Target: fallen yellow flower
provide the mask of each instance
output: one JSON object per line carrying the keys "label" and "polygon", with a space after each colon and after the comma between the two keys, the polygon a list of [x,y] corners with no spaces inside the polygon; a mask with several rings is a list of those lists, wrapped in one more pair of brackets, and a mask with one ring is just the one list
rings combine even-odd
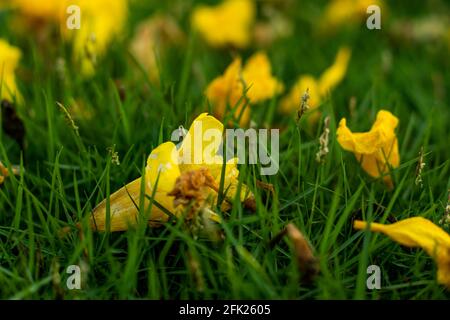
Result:
{"label": "fallen yellow flower", "polygon": [[242,69],[242,63],[240,58],[235,58],[233,62],[228,66],[223,75],[213,80],[207,88],[205,94],[213,106],[215,115],[220,119],[224,118],[227,107],[234,108],[234,115],[235,119],[240,119],[240,126],[247,126],[250,119],[250,109],[248,104],[255,104],[271,98],[284,90],[283,84],[277,79],[273,77],[270,62],[266,54],[262,52],[258,52],[248,59],[247,63]]}
{"label": "fallen yellow flower", "polygon": [[222,47],[230,45],[240,48],[246,47],[249,43],[251,39],[251,26],[253,25],[255,17],[255,6],[252,0],[226,0],[216,6],[200,6],[195,9],[192,15],[192,22],[193,26],[212,47]]}
{"label": "fallen yellow flower", "polygon": [[23,100],[17,88],[16,81],[15,71],[17,67],[22,54],[19,48],[12,46],[6,41],[4,39],[0,39],[0,98],[5,99],[12,102],[14,99],[19,103]]}
{"label": "fallen yellow flower", "polygon": [[[159,205],[175,216],[179,216],[184,213],[189,203],[194,199],[194,207],[198,210],[209,206],[217,199],[222,177],[223,158],[217,154],[222,140],[222,136],[214,141],[205,141],[204,136],[206,131],[212,129],[223,133],[223,124],[213,117],[204,113],[197,117],[192,124],[179,149],[171,142],[165,142],[153,150],[148,158],[145,173],[145,195],[152,197],[156,201],[152,204],[149,220],[150,226],[157,226],[169,219],[169,215]],[[141,178],[138,178],[110,196],[110,231],[122,231],[127,230],[129,226],[136,225],[138,217],[141,192]],[[226,164],[223,184],[226,202],[222,206],[222,210],[227,210],[236,196],[239,188],[239,172],[237,168],[237,158],[229,160]],[[91,217],[91,224],[94,229],[100,231],[105,231],[106,225],[107,202],[105,198],[94,210]],[[241,184],[239,198],[242,203],[250,205],[253,201],[253,195],[244,184]],[[147,209],[151,203],[147,197],[143,206]],[[186,219],[192,218],[195,213],[191,210]]]}
{"label": "fallen yellow flower", "polygon": [[354,228],[358,230],[362,230],[369,227],[371,231],[383,233],[396,242],[408,247],[419,247],[425,250],[427,254],[434,258],[438,266],[438,282],[450,289],[450,235],[442,229],[427,219],[420,217],[413,217],[389,225],[385,225],[377,223],[370,223],[359,221],[354,221]]}
{"label": "fallen yellow flower", "polygon": [[[296,83],[292,88],[288,95],[281,100],[280,105],[281,111],[288,114],[298,110],[302,95],[309,89],[309,94],[310,98],[308,104],[312,110],[319,107],[322,99],[328,94],[342,81],[346,74],[351,54],[351,50],[345,46],[339,49],[334,62],[333,65],[326,69],[318,79],[310,75],[301,75]],[[317,115],[310,119],[317,119],[319,115],[317,112]]]}
{"label": "fallen yellow flower", "polygon": [[369,132],[361,133],[353,133],[347,126],[345,118],[341,119],[337,133],[337,140],[343,149],[353,152],[363,168],[367,173],[373,177],[384,176],[384,181],[389,187],[393,187],[391,175],[389,175],[390,167],[395,168],[399,166],[400,158],[398,148],[398,141],[395,133],[395,129],[398,124],[398,120],[391,112],[384,110],[378,112],[376,120]]}

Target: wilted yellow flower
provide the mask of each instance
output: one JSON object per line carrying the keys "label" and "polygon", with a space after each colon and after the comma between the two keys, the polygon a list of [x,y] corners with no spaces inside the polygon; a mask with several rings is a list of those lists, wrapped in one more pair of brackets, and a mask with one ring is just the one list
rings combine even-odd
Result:
{"label": "wilted yellow flower", "polygon": [[383,175],[385,183],[392,188],[392,180],[389,174],[390,167],[396,168],[399,165],[400,159],[398,148],[398,141],[395,133],[395,129],[398,124],[398,118],[388,111],[382,110],[378,112],[376,120],[369,132],[359,133],[354,133],[347,127],[345,117],[340,122],[337,131],[337,140],[343,149],[353,152],[363,168],[367,173],[373,177],[378,177]]}
{"label": "wilted yellow flower", "polygon": [[371,5],[378,5],[381,9],[385,6],[381,0],[331,0],[325,10],[325,12],[320,22],[320,28],[324,31],[333,31],[342,26],[348,24],[354,23],[362,20],[367,17],[367,8]]}
{"label": "wilted yellow flower", "polygon": [[[148,222],[152,226],[156,226],[168,220],[169,216],[158,206],[160,205],[174,215],[179,216],[185,211],[187,198],[199,201],[204,205],[207,199],[213,201],[217,199],[222,175],[223,159],[218,153],[222,140],[223,124],[213,117],[204,113],[197,117],[192,124],[179,149],[171,142],[164,143],[153,150],[148,158],[145,174],[145,194],[149,196],[153,195],[156,202],[152,206]],[[123,231],[136,224],[139,211],[137,207],[140,203],[141,177],[116,192],[110,198],[110,221],[111,231]],[[228,203],[221,207],[227,210],[237,194],[239,186],[239,172],[237,168],[237,159],[230,159],[225,165],[224,184],[225,199]],[[104,231],[106,227],[106,199],[94,209],[90,224],[97,230]],[[243,203],[253,199],[253,195],[243,183],[238,196]],[[212,143],[204,134],[211,130],[218,134]],[[145,198],[145,209],[149,206],[150,200]]]}
{"label": "wilted yellow flower", "polygon": [[255,6],[252,0],[226,0],[214,7],[208,6],[200,6],[195,9],[192,16],[192,23],[194,28],[197,29],[204,38],[211,46],[218,47],[222,47],[230,45],[240,48],[246,47],[249,43],[251,39],[251,27],[255,18]]}
{"label": "wilted yellow flower", "polygon": [[22,54],[19,48],[12,46],[6,41],[4,39],[0,39],[0,95],[1,99],[6,99],[10,101],[14,101],[14,97],[20,104],[22,98],[17,88],[16,82],[15,71],[17,67]]}
{"label": "wilted yellow flower", "polygon": [[[307,104],[313,109],[317,108],[325,95],[332,91],[343,79],[347,71],[348,65],[350,59],[351,53],[350,49],[346,47],[342,47],[338,52],[332,66],[325,70],[318,80],[310,75],[302,75],[292,88],[288,95],[281,100],[280,105],[281,111],[285,113],[291,113],[298,110],[302,95],[309,89],[310,98]],[[317,120],[317,116],[313,118]]]}
{"label": "wilted yellow flower", "polygon": [[150,80],[155,83],[159,83],[158,59],[169,45],[179,43],[184,40],[184,35],[174,19],[169,16],[157,15],[138,25],[136,31],[135,35],[131,41],[130,50],[133,55],[148,73]]}
{"label": "wilted yellow flower", "polygon": [[248,104],[255,104],[271,98],[283,90],[283,84],[277,79],[272,76],[270,62],[265,53],[259,52],[250,57],[246,65],[242,68],[241,58],[237,58],[228,66],[223,75],[218,77],[212,81],[206,90],[206,95],[212,104],[214,108],[215,115],[220,118],[223,118],[228,105],[235,110],[234,115],[237,120],[240,116],[240,122],[241,126],[246,126],[250,119],[250,109]]}
{"label": "wilted yellow flower", "polygon": [[407,219],[389,225],[385,225],[377,223],[370,223],[359,221],[354,221],[354,228],[358,230],[366,229],[368,225],[371,231],[383,233],[395,241],[407,247],[419,247],[425,250],[427,254],[434,258],[438,266],[438,282],[450,289],[450,235],[442,229],[427,219],[420,217],[415,217]]}

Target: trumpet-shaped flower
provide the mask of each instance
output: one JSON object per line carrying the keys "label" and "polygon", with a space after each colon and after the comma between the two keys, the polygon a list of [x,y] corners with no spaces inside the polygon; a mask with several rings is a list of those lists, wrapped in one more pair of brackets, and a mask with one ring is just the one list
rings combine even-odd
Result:
{"label": "trumpet-shaped flower", "polygon": [[213,47],[222,47],[230,45],[240,48],[246,47],[249,43],[251,39],[251,27],[255,18],[255,6],[252,0],[226,0],[214,7],[208,6],[200,6],[195,9],[192,16],[192,23],[194,28],[198,30],[205,40]]}
{"label": "trumpet-shaped flower", "polygon": [[[162,144],[153,150],[148,158],[145,173],[145,194],[154,199],[149,218],[150,225],[156,226],[169,219],[166,209],[175,216],[181,216],[191,199],[195,201],[198,209],[208,206],[208,200],[213,201],[217,200],[222,180],[222,169],[224,164],[225,170],[223,185],[226,204],[221,207],[226,210],[236,197],[243,203],[253,200],[253,195],[244,184],[239,184],[239,172],[237,168],[237,159],[231,159],[225,164],[222,157],[218,154],[222,140],[223,124],[213,117],[204,113],[195,119],[183,141],[178,149],[174,143],[168,142]],[[136,224],[139,211],[138,207],[140,202],[142,178],[139,178],[112,194],[110,198],[110,225],[111,231],[123,231]],[[91,218],[91,224],[96,230],[104,231],[106,227],[107,203],[106,199],[95,208]],[[144,202],[145,208],[149,208],[150,200],[146,198]],[[217,135],[208,137],[211,132]]]}
{"label": "trumpet-shaped flower", "polygon": [[280,105],[281,111],[285,113],[291,113],[298,109],[302,96],[308,88],[310,97],[308,104],[313,110],[320,105],[321,100],[335,88],[344,78],[347,71],[348,65],[350,59],[351,53],[350,49],[346,47],[342,47],[337,54],[333,65],[326,69],[318,79],[310,75],[301,75],[298,80],[291,90],[288,95],[281,100]]}
{"label": "trumpet-shaped flower", "polygon": [[272,76],[271,66],[268,58],[265,53],[259,52],[249,58],[246,65],[242,68],[242,63],[240,58],[236,58],[228,67],[222,75],[213,80],[207,88],[205,94],[214,107],[214,111],[216,116],[222,119],[224,117],[227,107],[234,108],[234,115],[236,119],[240,118],[240,122],[241,126],[246,126],[250,118],[250,109],[248,104],[255,104],[271,98],[283,90],[283,84],[277,79]]}
{"label": "trumpet-shaped flower", "polygon": [[0,39],[0,95],[1,99],[6,99],[10,101],[14,100],[14,97],[19,103],[22,99],[20,94],[17,88],[16,82],[15,71],[17,67],[22,54],[19,48],[10,45],[9,43],[2,39]]}
{"label": "trumpet-shaped flower", "polygon": [[354,228],[358,230],[362,230],[369,227],[371,231],[383,233],[396,242],[408,247],[419,247],[425,250],[427,254],[434,258],[438,266],[438,282],[450,288],[450,235],[442,229],[427,219],[420,217],[415,217],[407,219],[389,225],[385,225],[377,223],[370,223],[359,221],[354,221]]}
{"label": "trumpet-shaped flower", "polygon": [[398,141],[395,133],[395,129],[398,124],[398,119],[390,111],[382,110],[378,112],[376,120],[369,132],[359,133],[353,133],[347,126],[345,117],[340,122],[337,131],[337,140],[343,149],[353,152],[363,168],[367,173],[373,177],[378,177],[383,175],[385,183],[392,188],[392,180],[389,174],[390,167],[398,167],[400,159],[398,148]]}

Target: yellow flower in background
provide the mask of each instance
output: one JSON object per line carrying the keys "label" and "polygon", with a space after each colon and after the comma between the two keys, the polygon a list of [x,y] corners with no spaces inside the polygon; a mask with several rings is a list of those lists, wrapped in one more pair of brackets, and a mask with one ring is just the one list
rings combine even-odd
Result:
{"label": "yellow flower in background", "polygon": [[214,112],[217,117],[221,119],[224,117],[227,107],[234,108],[234,119],[240,119],[240,126],[247,126],[250,119],[250,108],[248,104],[255,104],[271,98],[283,91],[283,85],[279,80],[272,76],[270,61],[265,53],[259,52],[248,59],[247,63],[243,68],[241,58],[235,58],[233,62],[228,66],[223,75],[213,80],[207,88],[205,94],[214,107]]}
{"label": "yellow flower in background", "polygon": [[128,12],[128,0],[116,0],[112,1],[108,0],[77,0],[68,2],[79,6],[81,10],[81,28],[72,30],[63,27],[63,33],[67,39],[72,39],[74,48],[74,57],[77,63],[81,64],[81,73],[86,76],[90,76],[94,74],[98,56],[102,56],[106,52],[109,45],[114,38],[120,35],[124,28]]}
{"label": "yellow flower in background", "polygon": [[369,227],[371,231],[383,233],[396,242],[408,247],[419,247],[425,250],[427,254],[434,258],[438,266],[438,282],[450,289],[450,235],[442,229],[427,219],[420,217],[413,217],[389,225],[385,225],[377,223],[370,223],[359,221],[354,221],[354,228],[358,230],[362,230]]}
{"label": "yellow flower in background", "polygon": [[[237,120],[240,116],[240,123],[244,125],[249,122],[250,116],[250,112],[249,107],[246,102],[242,97],[244,92],[244,87],[242,82],[241,73],[242,64],[240,58],[236,58],[227,68],[222,76],[220,76],[213,80],[206,89],[205,94],[213,106],[214,110],[214,115],[220,119],[223,119],[228,105],[236,110],[235,113]],[[239,102],[238,107],[236,104]]]}
{"label": "yellow flower in background", "polygon": [[[218,154],[222,140],[222,136],[211,145],[211,141],[205,141],[205,134],[209,129],[222,134],[224,128],[223,124],[213,117],[204,113],[197,117],[192,124],[179,149],[171,142],[164,143],[153,150],[148,158],[145,174],[145,194],[149,196],[154,195],[155,202],[152,206],[148,222],[152,226],[157,226],[169,219],[168,214],[161,209],[159,204],[175,216],[181,216],[191,199],[200,202],[199,210],[204,205],[208,206],[207,200],[213,201],[217,199],[222,175],[223,159]],[[126,231],[130,225],[136,225],[139,212],[138,208],[140,201],[141,177],[111,195],[110,200],[110,223],[111,231]],[[239,172],[237,168],[237,159],[231,159],[226,163],[224,178],[224,190],[226,202],[221,208],[225,210],[228,209],[236,196],[239,188]],[[91,226],[99,231],[104,231],[106,227],[106,199],[94,209],[91,219]],[[241,184],[239,199],[245,203],[254,197],[245,185]],[[148,208],[150,203],[149,199],[145,199],[145,208]]]}
{"label": "yellow flower in background", "polygon": [[344,25],[355,23],[363,20],[368,17],[367,8],[372,5],[378,5],[383,11],[384,3],[380,0],[331,0],[326,8],[324,13],[320,21],[319,26],[322,31],[328,32],[332,32]]}
{"label": "yellow flower in background", "polygon": [[1,99],[6,99],[12,102],[14,99],[19,103],[23,100],[17,88],[16,81],[15,71],[17,67],[22,54],[19,48],[12,46],[6,41],[4,39],[0,39],[0,95]]}
{"label": "yellow flower in background", "polygon": [[215,47],[234,46],[238,48],[242,48],[247,47],[251,39],[251,28],[255,19],[255,6],[252,0],[226,0],[216,6],[200,6],[195,9],[192,15],[192,22],[193,26],[211,46]]}
{"label": "yellow flower in background", "polygon": [[[116,0],[112,1],[106,0],[47,0],[43,1],[39,0],[13,0],[9,5],[18,11],[27,22],[31,22],[37,20],[41,22],[58,23],[64,39],[72,41],[73,45],[73,54],[74,58],[81,68],[81,73],[85,76],[91,76],[94,72],[98,57],[104,54],[112,40],[122,32],[126,21],[128,8],[128,0]],[[67,21],[69,15],[67,8],[73,5],[80,7],[80,29],[67,29]]]}
{"label": "yellow flower in background", "polygon": [[384,180],[388,187],[393,187],[392,180],[389,174],[390,167],[395,168],[399,166],[400,158],[398,148],[398,141],[395,133],[395,129],[398,124],[398,118],[388,111],[382,110],[378,112],[376,120],[369,132],[359,133],[353,133],[347,126],[345,117],[340,122],[337,131],[337,140],[343,149],[353,152],[363,168],[368,174],[374,177],[384,176]]}
{"label": "yellow flower in background", "polygon": [[337,54],[334,62],[332,66],[325,70],[325,71],[321,76],[319,80],[319,87],[320,95],[323,96],[331,91],[342,81],[346,74],[351,55],[350,48],[344,47],[339,50]]}
{"label": "yellow flower in background", "polygon": [[270,62],[266,54],[262,52],[258,52],[248,59],[248,60],[242,71],[242,77],[248,90],[247,95],[252,103],[257,103],[271,98],[275,95],[283,91],[284,87],[282,83],[279,80],[272,76],[272,70]]}
{"label": "yellow flower in background", "polygon": [[[308,104],[312,109],[319,107],[321,100],[335,88],[345,77],[351,55],[351,50],[346,47],[339,48],[339,50],[332,66],[325,70],[321,76],[317,79],[310,75],[301,75],[296,83],[292,88],[288,95],[281,100],[280,105],[281,111],[288,114],[298,110],[300,104],[301,98],[308,88],[310,97]],[[309,119],[317,119],[321,114],[317,113]]]}

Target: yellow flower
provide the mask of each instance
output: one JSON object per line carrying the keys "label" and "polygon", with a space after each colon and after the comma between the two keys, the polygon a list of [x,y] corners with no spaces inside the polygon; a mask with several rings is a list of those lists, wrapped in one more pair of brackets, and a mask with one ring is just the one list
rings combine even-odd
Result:
{"label": "yellow flower", "polygon": [[63,27],[63,33],[68,39],[72,39],[74,48],[74,58],[81,66],[81,73],[88,77],[94,74],[97,61],[97,57],[104,55],[111,41],[122,32],[127,18],[128,0],[98,0],[94,1],[90,0],[77,0],[69,2],[79,6],[81,10],[81,28],[72,30]]}
{"label": "yellow flower", "polygon": [[354,228],[358,230],[366,229],[368,225],[371,231],[383,233],[396,242],[409,247],[419,247],[425,250],[427,254],[434,258],[438,266],[438,282],[450,288],[450,235],[442,229],[427,219],[420,217],[415,217],[406,219],[390,225],[385,225],[377,223],[370,223],[359,221],[354,221]]}
{"label": "yellow flower", "polygon": [[222,47],[230,45],[240,48],[246,47],[249,43],[251,39],[251,27],[255,18],[255,6],[252,0],[226,0],[214,7],[208,6],[200,6],[195,9],[192,16],[192,23],[194,28],[198,30],[205,40],[213,47]]}
{"label": "yellow flower", "polygon": [[252,103],[257,103],[271,98],[275,95],[283,91],[283,84],[277,79],[272,76],[272,71],[270,62],[266,54],[262,52],[258,52],[249,58],[245,66],[242,71],[242,77],[248,90],[247,95]]}
{"label": "yellow flower", "polygon": [[332,66],[326,70],[321,76],[319,80],[319,89],[322,96],[333,90],[343,79],[347,71],[348,65],[350,59],[351,53],[350,48],[344,47],[339,50],[337,54],[334,62]]}
{"label": "yellow flower", "polygon": [[281,100],[280,105],[281,111],[285,113],[291,113],[298,110],[302,96],[308,88],[310,97],[308,104],[313,110],[320,105],[321,100],[328,94],[342,81],[346,74],[351,54],[350,48],[342,47],[338,52],[332,66],[325,70],[318,80],[310,75],[301,75],[297,82],[292,88],[289,94]]}
{"label": "yellow flower", "polygon": [[[192,124],[179,149],[171,142],[164,143],[153,150],[148,158],[145,174],[145,194],[149,196],[153,195],[156,202],[152,206],[149,219],[150,226],[156,226],[169,219],[167,213],[158,206],[160,205],[174,215],[179,216],[185,211],[183,199],[194,199],[205,203],[208,199],[213,202],[217,199],[222,176],[223,158],[218,153],[222,140],[223,124],[213,117],[204,113],[197,117]],[[113,194],[110,198],[110,221],[111,231],[122,231],[135,224],[139,213],[138,207],[140,202],[141,177]],[[237,194],[239,187],[239,172],[237,168],[237,158],[227,161],[223,183],[226,203],[222,208],[227,210]],[[106,227],[106,199],[94,209],[91,220],[91,224],[96,230],[104,231]],[[253,195],[243,183],[240,190],[239,199],[244,203],[253,199]],[[205,136],[212,130],[217,134],[213,142]],[[145,209],[149,206],[150,200],[145,198]]]}
{"label": "yellow flower", "polygon": [[22,54],[19,48],[12,46],[7,42],[3,39],[0,39],[0,95],[1,99],[6,99],[10,101],[14,101],[14,97],[18,103],[22,102],[22,98],[17,88],[16,82],[15,71],[17,67]]}
{"label": "yellow flower", "polygon": [[371,5],[378,5],[383,11],[384,5],[381,0],[332,0],[328,5],[325,10],[325,12],[320,22],[320,29],[327,32],[331,32],[344,25],[349,24],[355,23],[363,20],[367,16],[367,8]]}
{"label": "yellow flower", "polygon": [[344,117],[340,122],[337,131],[337,140],[343,149],[353,152],[363,168],[367,173],[373,177],[378,177],[383,175],[385,183],[392,188],[392,180],[389,174],[390,167],[396,168],[399,165],[400,159],[398,148],[398,141],[395,133],[395,129],[398,124],[398,120],[391,112],[384,110],[378,112],[376,120],[369,132],[359,133],[353,133],[346,125],[346,120]]}
{"label": "yellow flower", "polygon": [[218,118],[223,119],[228,105],[235,110],[234,115],[235,119],[240,119],[240,125],[244,126],[248,125],[250,118],[250,109],[248,104],[255,104],[271,98],[283,90],[283,84],[277,79],[272,76],[270,62],[265,53],[259,52],[250,57],[246,65],[242,68],[241,58],[237,58],[231,63],[222,75],[213,80],[207,88],[205,94],[214,107],[214,113]]}
{"label": "yellow flower", "polygon": [[[39,0],[13,0],[10,5],[18,10],[20,14],[31,22],[36,19],[40,21],[58,23],[62,34],[65,39],[73,41],[74,58],[81,68],[82,75],[86,76],[90,76],[94,73],[97,57],[103,55],[106,51],[113,38],[121,33],[125,24],[127,14],[128,0],[116,0],[112,1],[108,0],[47,0],[43,1]],[[80,29],[67,29],[67,21],[69,14],[66,10],[70,5],[77,5],[80,9]]]}

